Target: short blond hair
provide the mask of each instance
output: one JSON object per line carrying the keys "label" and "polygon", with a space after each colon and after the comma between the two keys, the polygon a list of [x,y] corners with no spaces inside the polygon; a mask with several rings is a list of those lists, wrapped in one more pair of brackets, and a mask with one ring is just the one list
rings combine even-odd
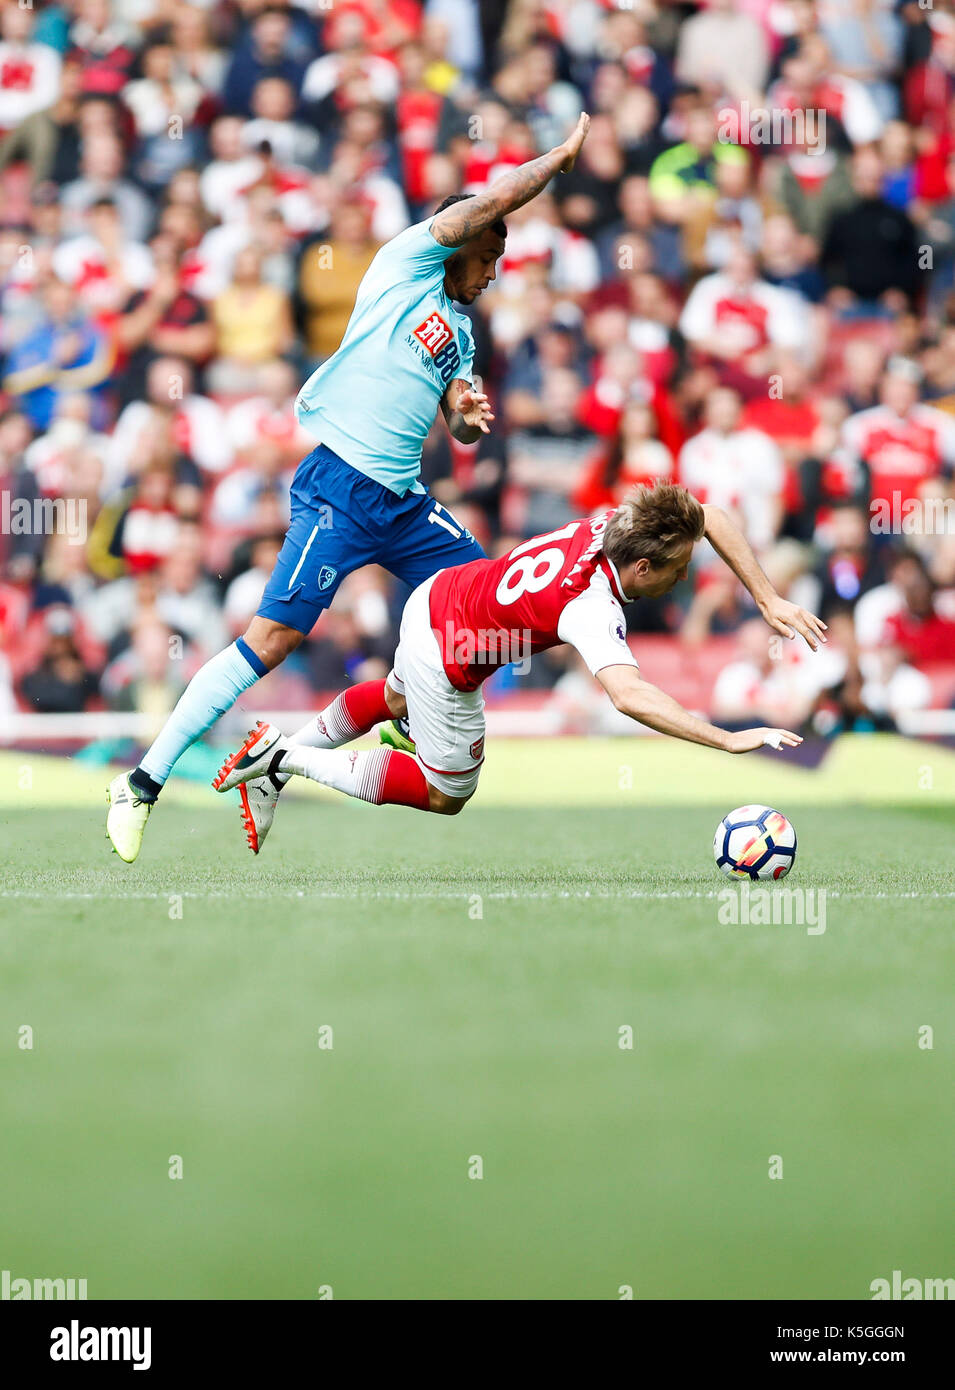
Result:
{"label": "short blond hair", "polygon": [[660,568],[675,560],[688,543],[696,543],[702,539],[705,527],[705,517],[702,505],[683,487],[659,480],[651,487],[640,486],[624,500],[610,519],[604,534],[602,549],[607,558],[619,569],[645,557],[654,568]]}

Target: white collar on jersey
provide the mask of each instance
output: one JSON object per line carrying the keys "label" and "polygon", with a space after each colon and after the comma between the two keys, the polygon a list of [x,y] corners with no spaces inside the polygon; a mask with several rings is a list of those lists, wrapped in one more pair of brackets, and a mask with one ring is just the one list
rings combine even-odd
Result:
{"label": "white collar on jersey", "polygon": [[618,572],[613,562],[602,552],[601,557],[609,569],[613,587],[616,593],[616,597],[623,603],[627,603],[631,601],[623,591]]}

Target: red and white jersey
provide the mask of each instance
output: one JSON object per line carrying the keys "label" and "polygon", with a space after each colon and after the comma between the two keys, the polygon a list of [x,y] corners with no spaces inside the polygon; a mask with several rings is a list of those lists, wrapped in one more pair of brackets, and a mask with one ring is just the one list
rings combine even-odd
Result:
{"label": "red and white jersey", "polygon": [[855,146],[867,144],[880,138],[885,124],[865,84],[851,77],[831,73],[817,84],[808,103],[781,79],[770,86],[766,102],[772,111],[823,111],[840,122],[850,142]]}
{"label": "red and white jersey", "polygon": [[704,340],[718,338],[734,350],[734,358],[739,359],[772,343],[778,347],[801,351],[808,346],[809,325],[805,307],[797,294],[756,279],[747,289],[740,289],[727,275],[716,273],[701,279],[688,297],[680,318],[680,329],[691,344]]}
{"label": "red and white jersey", "polygon": [[849,76],[831,74],[818,84],[813,95],[813,105],[828,112],[839,120],[853,146],[866,144],[879,139],[882,133],[884,122],[868,89],[863,83]]}
{"label": "red and white jersey", "polygon": [[778,529],[785,478],[785,467],[779,448],[769,436],[756,429],[739,429],[727,435],[708,427],[686,442],[679,457],[679,480],[699,501],[723,508],[737,517],[750,544],[757,550],[765,549],[775,538]]}
{"label": "red and white jersey", "polygon": [[796,150],[787,156],[786,163],[803,192],[812,196],[819,192],[823,185],[839,165],[835,153],[827,150],[811,154]]}
{"label": "red and white jersey", "polygon": [[508,294],[520,292],[525,280],[525,269],[530,266],[546,266],[550,268],[550,286],[555,291],[587,293],[597,290],[601,279],[599,258],[593,244],[587,238],[535,216],[509,229],[507,244],[498,269],[500,288]]}
{"label": "red and white jersey", "polygon": [[[340,89],[347,65],[355,60],[334,52],[328,52],[308,65],[302,84],[301,95],[306,102],[318,102]],[[371,99],[379,102],[386,106],[393,106],[399,95],[400,82],[396,66],[384,58],[365,53],[357,61],[360,71],[357,75],[368,88]]]}
{"label": "red and white jersey", "polygon": [[870,468],[872,498],[883,498],[891,504],[894,492],[901,493],[900,502],[919,497],[919,486],[927,480],[948,472],[955,462],[955,419],[947,413],[928,405],[916,403],[904,417],[882,405],[858,412],[847,419],[843,426],[842,442],[850,455],[865,461]]}
{"label": "red and white jersey", "polygon": [[309,453],[313,441],[298,421],[294,409],[294,398],[278,408],[267,397],[250,397],[236,404],[229,412],[227,419],[230,438],[236,451],[247,450],[266,440],[285,452]]}
{"label": "red and white jersey", "polygon": [[655,384],[664,385],[671,379],[676,363],[676,355],[670,344],[669,331],[666,325],[652,318],[632,316],[629,323],[628,336],[629,342],[641,353],[643,373]]}
{"label": "red and white jersey", "polygon": [[261,157],[255,154],[246,154],[234,160],[216,159],[207,164],[200,175],[199,186],[201,200],[207,211],[223,221],[244,221],[246,217],[244,191],[259,178],[265,165]]}
{"label": "red and white jersey", "polygon": [[93,313],[119,313],[131,292],[146,289],[154,282],[155,274],[151,252],[139,242],[127,242],[122,246],[117,262],[110,263],[105,249],[97,239],[88,234],[62,241],[53,253],[53,269],[58,277],[73,288],[84,305]]}
{"label": "red and white jersey", "polygon": [[[173,424],[174,436],[178,449],[207,473],[223,472],[233,462],[233,447],[225,417],[219,406],[209,398],[193,394],[186,396],[179,402]],[[132,401],[120,414],[110,440],[109,467],[111,475],[121,479],[130,472],[141,453],[143,436],[155,428],[153,407],[148,401]]]}
{"label": "red and white jersey", "polygon": [[601,552],[602,538],[613,510],[596,517],[573,521],[558,530],[525,541],[500,558],[475,561],[439,572],[431,583],[429,598],[431,624],[450,685],[461,691],[474,691],[498,668],[565,642],[575,647],[593,673],[613,664],[638,665],[627,643],[622,603],[628,602],[615,567]]}
{"label": "red and white jersey", "polygon": [[59,89],[61,62],[59,54],[45,43],[37,42],[24,43],[0,42],[0,131],[12,130],[29,116],[54,105]]}

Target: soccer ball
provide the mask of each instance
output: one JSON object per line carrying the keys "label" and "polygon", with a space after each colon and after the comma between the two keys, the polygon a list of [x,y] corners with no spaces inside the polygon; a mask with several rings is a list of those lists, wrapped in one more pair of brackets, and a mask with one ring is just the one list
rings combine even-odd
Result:
{"label": "soccer ball", "polygon": [[718,866],[728,877],[747,877],[753,880],[778,880],[787,875],[795,860],[797,841],[793,825],[779,812],[762,805],[747,805],[730,812],[718,825],[714,838],[714,855]]}

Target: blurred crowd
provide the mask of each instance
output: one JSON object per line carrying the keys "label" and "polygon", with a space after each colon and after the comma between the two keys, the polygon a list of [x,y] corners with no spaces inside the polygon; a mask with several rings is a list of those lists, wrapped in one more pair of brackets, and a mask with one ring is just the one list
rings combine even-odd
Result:
{"label": "blurred crowd", "polygon": [[[955,170],[955,14],[942,0],[710,0],[705,5],[651,0],[103,0],[2,0],[0,37],[0,710],[166,712],[198,665],[248,625],[284,534],[291,472],[314,442],[297,425],[292,404],[303,379],[338,347],[363,273],[380,246],[452,192],[470,192],[564,138],[585,108],[593,123],[577,167],[513,216],[496,282],[472,309],[476,367],[497,415],[492,435],[469,447],[451,440],[439,416],[425,447],[423,479],[493,553],[616,501],[637,483],[668,476],[735,515],[779,590],[822,613],[833,640],[818,660],[770,638],[745,594],[705,545],[681,594],[630,609],[635,638],[672,633],[688,660],[733,633],[736,647],[713,677],[709,712],[722,720],[817,728],[890,728],[909,711],[952,703],[955,686]],[[268,682],[271,708],[312,705],[316,694],[387,670],[404,593],[384,571],[364,570],[347,581],[310,641]],[[557,686],[574,700],[581,673],[566,648],[494,677],[492,693]],[[72,504],[76,529],[29,526],[47,503]]]}

